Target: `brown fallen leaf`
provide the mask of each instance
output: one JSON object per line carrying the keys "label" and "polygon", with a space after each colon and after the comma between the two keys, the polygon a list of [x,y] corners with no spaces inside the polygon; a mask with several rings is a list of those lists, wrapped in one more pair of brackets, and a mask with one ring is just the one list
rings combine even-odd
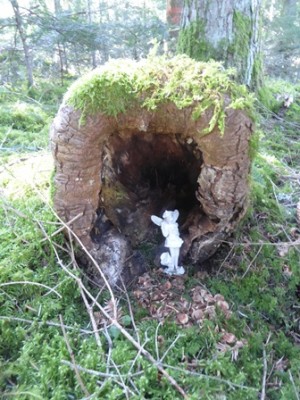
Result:
{"label": "brown fallen leaf", "polygon": [[184,325],[188,323],[189,321],[189,316],[187,314],[183,313],[178,313],[180,314],[177,314],[176,318],[179,324]]}
{"label": "brown fallen leaf", "polygon": [[237,339],[235,335],[231,333],[227,332],[225,332],[222,337],[221,341],[228,344],[232,344],[237,342]]}
{"label": "brown fallen leaf", "polygon": [[275,370],[277,371],[281,371],[281,372],[285,371],[288,367],[289,365],[289,361],[283,357],[281,357],[275,364]]}
{"label": "brown fallen leaf", "polygon": [[199,292],[197,291],[194,292],[192,297],[194,302],[199,302],[199,303],[203,302],[203,298]]}
{"label": "brown fallen leaf", "polygon": [[293,273],[289,266],[288,265],[284,265],[283,268],[283,273],[286,277],[290,278],[293,274]]}
{"label": "brown fallen leaf", "polygon": [[192,317],[194,320],[198,322],[199,321],[203,319],[204,317],[204,312],[202,310],[198,309],[193,309],[192,313]]}
{"label": "brown fallen leaf", "polygon": [[172,287],[172,285],[170,281],[167,281],[162,285],[162,289],[165,290],[170,290]]}
{"label": "brown fallen leaf", "polygon": [[225,301],[217,301],[217,306],[224,312],[228,311],[229,309],[229,304]]}
{"label": "brown fallen leaf", "polygon": [[224,296],[220,294],[216,294],[214,297],[214,299],[216,302],[221,301],[225,301]]}

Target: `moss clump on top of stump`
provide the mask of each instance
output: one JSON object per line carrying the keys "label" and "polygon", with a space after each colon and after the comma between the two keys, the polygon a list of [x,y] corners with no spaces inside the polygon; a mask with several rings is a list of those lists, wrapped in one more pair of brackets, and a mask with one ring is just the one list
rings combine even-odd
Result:
{"label": "moss clump on top of stump", "polygon": [[182,251],[182,262],[196,264],[212,255],[226,236],[233,230],[246,212],[248,193],[248,178],[251,162],[250,155],[252,135],[252,99],[245,87],[237,84],[232,79],[232,70],[226,72],[220,63],[212,62],[207,63],[197,62],[185,56],[179,56],[172,59],[154,57],[138,62],[127,60],[115,60],[81,78],[71,86],[51,128],[51,138],[56,170],[54,204],[59,215],[66,222],[75,218],[71,225],[74,231],[98,262],[113,285],[122,277],[127,283],[141,272],[140,267],[145,265],[138,250],[140,245],[146,241],[153,243],[157,240],[157,232],[150,219],[150,214],[161,215],[165,209],[178,209],[180,213],[179,227],[184,240]]}
{"label": "moss clump on top of stump", "polygon": [[190,106],[193,110],[192,117],[197,120],[205,110],[211,108],[212,114],[208,129],[201,133],[210,133],[217,124],[222,134],[224,131],[225,112],[227,108],[242,109],[249,114],[253,115],[253,98],[244,85],[237,84],[233,79],[235,73],[233,69],[225,70],[221,63],[213,61],[207,62],[196,62],[184,54],[170,59],[163,57],[153,57],[137,62],[128,59],[124,60],[113,60],[102,67],[92,71],[74,83],[66,94],[64,101],[76,109],[81,110],[83,117],[100,112],[109,116],[116,116],[121,113],[125,113],[134,107],[144,108],[148,110],[156,110],[162,103],[172,102],[180,110]]}

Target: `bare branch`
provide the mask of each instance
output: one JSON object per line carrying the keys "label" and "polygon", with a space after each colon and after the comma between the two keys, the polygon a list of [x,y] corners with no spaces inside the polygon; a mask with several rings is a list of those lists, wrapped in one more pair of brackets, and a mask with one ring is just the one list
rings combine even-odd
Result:
{"label": "bare branch", "polygon": [[11,286],[11,285],[22,284],[26,285],[26,284],[30,285],[39,286],[48,289],[49,291],[48,293],[54,292],[59,298],[63,298],[62,297],[55,289],[48,286],[47,285],[35,282],[27,281],[15,281],[13,282],[7,282],[0,284],[0,287]]}
{"label": "bare branch", "polygon": [[61,327],[65,341],[70,357],[72,361],[72,365],[74,366],[75,376],[76,374],[77,379],[82,390],[85,395],[86,396],[90,396],[90,394],[86,388],[83,382],[79,372],[76,366],[76,362],[74,354],[71,347],[67,336],[66,331],[64,327],[62,315],[59,315],[59,318],[61,323]]}

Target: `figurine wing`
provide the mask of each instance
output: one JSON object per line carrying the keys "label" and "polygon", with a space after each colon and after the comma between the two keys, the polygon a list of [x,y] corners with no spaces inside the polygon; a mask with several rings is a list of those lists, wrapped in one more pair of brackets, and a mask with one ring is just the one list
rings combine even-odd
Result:
{"label": "figurine wing", "polygon": [[161,226],[161,225],[163,221],[163,219],[154,215],[151,215],[151,219],[153,223],[159,226]]}

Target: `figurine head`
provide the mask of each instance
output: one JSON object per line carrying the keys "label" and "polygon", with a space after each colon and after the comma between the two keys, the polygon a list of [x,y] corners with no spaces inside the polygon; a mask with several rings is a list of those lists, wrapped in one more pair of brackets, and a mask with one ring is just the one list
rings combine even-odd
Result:
{"label": "figurine head", "polygon": [[173,210],[175,211],[165,211],[163,215],[163,218],[166,222],[171,223],[175,223],[177,220],[179,216],[179,211],[177,210]]}

